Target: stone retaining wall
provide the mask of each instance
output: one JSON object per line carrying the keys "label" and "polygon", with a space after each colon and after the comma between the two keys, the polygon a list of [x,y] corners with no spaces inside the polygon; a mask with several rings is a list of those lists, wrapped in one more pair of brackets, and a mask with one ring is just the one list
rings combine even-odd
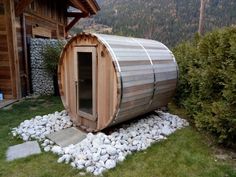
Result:
{"label": "stone retaining wall", "polygon": [[31,73],[31,79],[33,92],[34,94],[43,95],[49,95],[54,93],[53,79],[46,71],[44,66],[43,65],[43,59],[41,54],[44,46],[49,44],[50,45],[55,45],[58,41],[59,40],[52,39],[48,39],[32,38],[30,42],[30,53]]}

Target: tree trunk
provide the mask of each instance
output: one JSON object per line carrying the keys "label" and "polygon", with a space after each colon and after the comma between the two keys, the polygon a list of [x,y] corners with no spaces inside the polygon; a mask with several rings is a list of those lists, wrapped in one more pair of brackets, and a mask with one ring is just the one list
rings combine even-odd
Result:
{"label": "tree trunk", "polygon": [[199,25],[198,31],[199,35],[203,36],[202,35],[204,34],[205,20],[205,13],[206,1],[208,0],[201,0],[200,12]]}

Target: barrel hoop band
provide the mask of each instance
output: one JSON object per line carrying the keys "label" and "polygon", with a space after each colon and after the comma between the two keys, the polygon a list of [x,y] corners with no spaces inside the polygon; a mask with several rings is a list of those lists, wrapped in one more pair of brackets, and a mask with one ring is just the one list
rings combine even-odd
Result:
{"label": "barrel hoop band", "polygon": [[152,96],[149,103],[149,107],[152,103],[155,95],[156,87],[156,82],[155,69],[151,58],[149,54],[145,48],[139,41],[134,38],[132,38],[137,44],[138,42],[138,44],[145,52],[150,62],[150,63],[152,66],[154,78],[154,86]]}

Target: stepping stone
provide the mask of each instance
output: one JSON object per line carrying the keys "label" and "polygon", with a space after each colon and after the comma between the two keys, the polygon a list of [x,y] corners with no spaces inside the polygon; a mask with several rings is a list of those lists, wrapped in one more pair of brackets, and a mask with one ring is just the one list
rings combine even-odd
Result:
{"label": "stepping stone", "polygon": [[8,148],[6,158],[7,156],[7,161],[11,161],[19,158],[29,157],[28,156],[36,154],[40,154],[41,152],[39,145],[37,141],[30,141],[20,144],[12,146],[11,146]]}
{"label": "stepping stone", "polygon": [[65,147],[71,144],[76,144],[83,140],[85,138],[86,138],[87,133],[84,132],[74,127],[72,127],[70,128],[64,129],[57,132],[52,133],[46,136],[48,138],[57,144],[62,147]]}

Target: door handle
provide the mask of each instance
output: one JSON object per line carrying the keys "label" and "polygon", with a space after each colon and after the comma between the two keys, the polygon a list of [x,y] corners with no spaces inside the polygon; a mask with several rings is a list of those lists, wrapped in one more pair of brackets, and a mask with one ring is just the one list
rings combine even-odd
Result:
{"label": "door handle", "polygon": [[75,105],[76,103],[76,115],[78,112],[78,108],[79,110],[78,103],[78,81],[75,81],[75,90],[76,94],[75,92],[76,99],[75,103],[76,101]]}

